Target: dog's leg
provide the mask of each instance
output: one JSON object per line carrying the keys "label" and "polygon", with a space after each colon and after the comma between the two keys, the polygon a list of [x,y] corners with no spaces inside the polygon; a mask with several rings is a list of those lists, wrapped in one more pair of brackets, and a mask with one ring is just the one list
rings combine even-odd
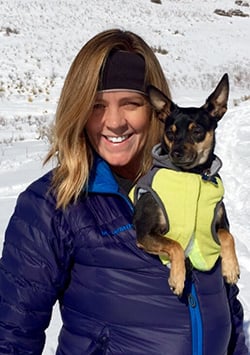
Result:
{"label": "dog's leg", "polygon": [[184,252],[182,248],[179,243],[169,238],[159,235],[151,233],[153,234],[147,234],[142,237],[138,238],[137,246],[142,249],[151,254],[162,255],[166,255],[169,259],[171,264],[170,275],[168,281],[169,285],[171,289],[175,295],[181,296],[183,291],[186,273],[185,264],[185,257]]}
{"label": "dog's leg", "polygon": [[168,282],[173,293],[179,296],[182,294],[184,286],[186,270],[185,267],[185,257],[184,252],[179,243],[162,235],[166,229],[166,223],[165,218],[161,209],[150,193],[145,193],[138,201],[135,208],[134,223],[137,233],[137,246],[149,253],[157,255],[166,255],[169,259],[171,264],[170,275]]}
{"label": "dog's leg", "polygon": [[149,253],[159,255],[164,255],[168,257],[171,263],[170,276],[168,280],[169,285],[174,294],[181,296],[184,288],[185,276],[186,272],[185,267],[185,257],[184,252],[182,248],[179,243],[169,238],[159,235],[155,234],[153,232],[138,239],[138,247],[144,250]]}
{"label": "dog's leg", "polygon": [[224,277],[226,282],[230,284],[234,284],[237,283],[240,274],[240,270],[238,260],[236,255],[234,238],[233,237],[227,230],[223,228],[219,228],[217,234],[218,232],[218,236],[221,246],[222,269],[223,278]]}

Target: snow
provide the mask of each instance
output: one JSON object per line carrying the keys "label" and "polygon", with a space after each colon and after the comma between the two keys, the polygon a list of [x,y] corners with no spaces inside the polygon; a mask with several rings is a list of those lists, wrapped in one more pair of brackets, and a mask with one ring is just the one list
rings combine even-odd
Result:
{"label": "snow", "polygon": [[[249,221],[250,213],[249,193],[250,167],[250,44],[250,1],[216,0],[161,0],[162,4],[157,4],[149,0],[90,0],[50,0],[0,0],[0,138],[0,239],[1,251],[4,232],[15,205],[18,194],[32,181],[47,171],[51,166],[43,167],[42,162],[48,149],[47,128],[53,119],[57,103],[65,76],[73,59],[84,43],[100,31],[117,27],[135,32],[143,37],[154,49],[169,81],[174,101],[180,105],[201,105],[225,72],[229,74],[231,91],[228,111],[219,124],[216,151],[223,161],[222,175],[226,191],[225,200],[241,268],[241,277],[238,284],[240,289],[240,299],[245,309],[245,320],[244,325],[249,347],[250,343],[250,227]],[[47,332],[47,340],[43,355],[55,354],[57,336],[61,321],[56,304],[51,324]],[[214,12],[219,9],[234,16],[220,16]],[[235,10],[241,11],[241,17]]]}

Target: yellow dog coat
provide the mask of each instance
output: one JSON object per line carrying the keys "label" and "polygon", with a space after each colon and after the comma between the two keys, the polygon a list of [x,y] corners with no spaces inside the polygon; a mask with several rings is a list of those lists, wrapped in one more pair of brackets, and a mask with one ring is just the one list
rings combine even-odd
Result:
{"label": "yellow dog coat", "polygon": [[[167,224],[167,229],[166,236],[179,242],[185,251],[186,256],[189,258],[193,266],[199,270],[205,271],[211,269],[214,265],[220,254],[220,247],[215,228],[215,215],[217,210],[222,202],[224,191],[223,184],[217,173],[221,166],[221,162],[217,156],[214,164],[216,168],[210,168],[215,171],[209,177],[194,173],[172,170],[173,167],[168,158],[161,156],[158,162],[158,167],[154,166],[148,174],[141,178],[136,187],[130,195],[134,201],[139,198],[141,194],[150,191],[163,210]],[[159,256],[164,264],[170,261],[164,256]],[[156,149],[153,157],[157,158]],[[160,147],[156,146],[157,150]],[[157,166],[157,160],[155,162]]]}

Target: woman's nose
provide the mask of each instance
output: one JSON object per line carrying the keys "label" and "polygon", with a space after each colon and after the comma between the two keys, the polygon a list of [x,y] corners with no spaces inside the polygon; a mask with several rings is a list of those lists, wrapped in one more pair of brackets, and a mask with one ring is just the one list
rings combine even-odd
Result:
{"label": "woman's nose", "polygon": [[125,119],[123,110],[119,107],[115,106],[111,106],[106,110],[105,115],[105,122],[107,127],[111,129],[116,129],[124,126],[125,124],[126,126],[126,119]]}

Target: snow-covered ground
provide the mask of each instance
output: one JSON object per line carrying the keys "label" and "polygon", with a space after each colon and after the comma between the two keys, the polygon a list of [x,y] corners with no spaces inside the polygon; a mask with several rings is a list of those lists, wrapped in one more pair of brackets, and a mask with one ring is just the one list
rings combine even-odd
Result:
{"label": "snow-covered ground", "polygon": [[[42,167],[42,161],[48,149],[48,142],[46,136],[47,128],[53,118],[63,81],[73,59],[81,47],[90,37],[103,30],[116,27],[134,31],[143,37],[154,49],[162,65],[170,84],[174,101],[181,105],[201,105],[225,72],[229,74],[231,88],[229,110],[220,123],[217,132],[217,153],[223,160],[222,176],[226,187],[225,198],[232,231],[234,235],[241,268],[240,289],[240,298],[245,310],[245,329],[249,346],[250,344],[250,196],[250,16],[250,0],[239,1],[229,0],[161,0],[162,4],[157,4],[149,0],[74,0],[0,0],[0,192],[1,211],[0,216],[0,251],[6,226],[14,207],[18,194],[33,180],[51,167]],[[55,353],[58,332],[61,322],[56,305],[52,321],[47,333],[47,340],[43,355],[50,355]]]}

